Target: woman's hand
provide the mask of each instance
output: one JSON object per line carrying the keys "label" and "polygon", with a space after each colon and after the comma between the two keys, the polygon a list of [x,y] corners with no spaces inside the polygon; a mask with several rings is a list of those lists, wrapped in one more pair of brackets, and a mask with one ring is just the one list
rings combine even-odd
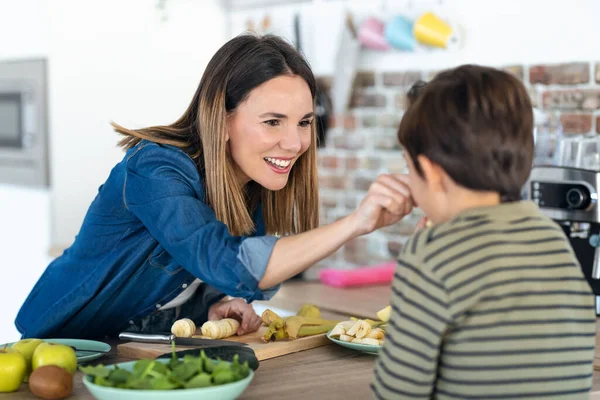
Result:
{"label": "woman's hand", "polygon": [[389,174],[380,176],[370,187],[367,195],[360,205],[358,209],[349,215],[332,223],[300,234],[282,237],[276,243],[269,259],[265,273],[259,284],[260,289],[268,289],[292,277],[333,253],[350,240],[358,236],[371,232],[376,229],[395,223],[411,212],[414,206],[413,200],[410,194],[407,176],[398,174]]}
{"label": "woman's hand", "polygon": [[240,322],[240,326],[237,332],[237,335],[242,335],[246,333],[255,332],[260,328],[262,321],[258,315],[255,312],[252,306],[241,299],[235,299],[227,300],[218,302],[211,306],[208,313],[208,320],[218,320],[226,318],[234,318]]}
{"label": "woman's hand", "polygon": [[408,182],[408,176],[400,174],[385,174],[379,176],[375,182],[371,184],[366,197],[362,201],[358,209],[351,215],[354,220],[355,229],[357,234],[361,235],[369,233],[377,229],[396,223],[411,212],[414,206],[414,203],[411,197]]}

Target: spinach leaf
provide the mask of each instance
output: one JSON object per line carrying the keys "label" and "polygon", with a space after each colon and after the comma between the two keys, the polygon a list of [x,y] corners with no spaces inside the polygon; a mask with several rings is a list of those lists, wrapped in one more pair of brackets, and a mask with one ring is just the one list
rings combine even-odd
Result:
{"label": "spinach leaf", "polygon": [[100,364],[96,366],[79,366],[79,370],[85,374],[88,375],[95,377],[101,377],[105,378],[109,376],[110,370],[105,367],[104,365]]}
{"label": "spinach leaf", "polygon": [[174,389],[178,387],[178,385],[172,382],[165,376],[161,376],[161,377],[153,379],[151,382],[151,389],[158,390],[163,390]]}
{"label": "spinach leaf", "polygon": [[179,365],[172,371],[171,375],[178,380],[186,382],[191,378],[196,375],[200,372],[197,367],[197,366],[191,363],[183,363]]}
{"label": "spinach leaf", "polygon": [[211,386],[212,382],[212,376],[206,373],[201,373],[199,374],[194,377],[187,383],[185,387],[188,388],[198,388]]}
{"label": "spinach leaf", "polygon": [[108,381],[109,379],[115,386],[126,383],[129,379],[132,374],[128,371],[115,367],[115,369],[111,371],[108,377]]}

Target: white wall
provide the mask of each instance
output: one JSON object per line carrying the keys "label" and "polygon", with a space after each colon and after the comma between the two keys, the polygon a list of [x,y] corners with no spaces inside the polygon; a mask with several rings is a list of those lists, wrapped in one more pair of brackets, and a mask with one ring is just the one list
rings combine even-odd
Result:
{"label": "white wall", "polygon": [[430,9],[463,25],[467,35],[464,48],[454,52],[440,51],[411,53],[362,51],[359,68],[380,70],[437,69],[468,62],[498,65],[537,62],[555,62],[596,59],[593,39],[600,37],[600,26],[595,20],[600,13],[600,2],[593,0],[550,1],[540,0],[369,0],[337,0],[274,6],[267,9],[236,11],[231,14],[232,30],[225,32],[227,17],[218,0],[166,0],[168,21],[160,24],[161,13],[155,8],[157,2],[144,0],[89,2],[73,0],[53,0],[50,12],[50,81],[52,184],[52,243],[59,246],[70,244],[78,230],[87,207],[112,167],[123,155],[115,146],[118,139],[107,124],[112,120],[130,127],[170,122],[179,116],[191,98],[206,63],[225,38],[242,32],[249,17],[257,24],[268,11],[275,31],[293,40],[292,17],[297,10],[302,14],[304,47],[315,72],[320,75],[334,75],[333,62],[339,38],[339,31],[345,10],[351,10],[359,20],[370,14],[388,16],[401,12],[411,17]]}
{"label": "white wall", "polygon": [[18,340],[20,336],[14,325],[14,320],[19,309],[31,289],[50,261],[47,251],[50,242],[49,227],[49,196],[46,190],[22,188],[0,184],[0,247],[2,255],[2,287],[0,293],[0,343]]}
{"label": "white wall", "polygon": [[0,44],[0,61],[25,58],[36,58],[48,56],[48,33],[49,29],[48,12],[48,0],[21,0],[17,1],[9,0],[0,0]]}
{"label": "white wall", "polygon": [[214,52],[223,44],[225,37],[225,15],[218,0],[179,0],[166,2],[167,21],[161,22],[162,12],[156,9],[157,2],[145,0],[108,0],[93,2],[74,0],[53,0],[50,12],[50,82],[52,214],[52,243],[59,246],[71,244],[77,232],[89,204],[115,164],[122,158],[123,152],[115,146],[119,138],[110,128],[109,122],[113,121],[130,128],[174,122],[186,108],[194,93],[205,66]]}
{"label": "white wall", "polygon": [[304,30],[309,42],[305,49],[316,75],[334,75],[333,64],[338,44],[340,28],[346,10],[351,11],[358,21],[369,15],[387,18],[401,14],[413,18],[424,12],[431,10],[453,22],[458,22],[463,26],[466,34],[464,47],[458,51],[422,51],[413,53],[394,51],[383,53],[372,51],[362,51],[358,68],[379,70],[438,69],[464,63],[477,63],[495,65],[503,65],[515,63],[542,63],[581,60],[598,60],[597,39],[600,35],[600,24],[596,21],[600,15],[600,1],[594,0],[373,0],[339,0],[325,1],[313,0],[313,5],[300,4],[276,7],[268,9],[235,12],[232,19],[232,35],[245,30],[245,24],[250,16],[257,21],[267,13],[271,14],[275,31],[293,39],[291,25],[293,12],[299,11],[303,18]]}
{"label": "white wall", "polygon": [[[49,245],[49,191],[44,189],[32,189],[0,184],[0,249],[2,256],[3,280],[0,294],[0,344],[18,339],[19,335],[14,325],[14,319],[20,306],[49,261],[45,252]],[[0,55],[0,62],[9,60],[39,58],[45,58],[48,54],[48,0],[0,0]]]}
{"label": "white wall", "polygon": [[[0,61],[44,57],[49,58],[49,90],[51,191],[0,185],[0,245],[6,270],[3,288],[0,293],[0,343],[19,339],[13,323],[17,310],[50,260],[47,253],[50,245],[69,245],[77,232],[87,207],[112,167],[123,155],[116,147],[118,138],[107,124],[112,120],[129,127],[171,122],[184,111],[194,92],[208,60],[225,39],[225,15],[218,0],[167,0],[166,14],[155,8],[157,2],[146,0],[83,2],[75,0],[0,0]],[[53,218],[50,236],[50,214]],[[160,22],[165,14],[168,20]]]}

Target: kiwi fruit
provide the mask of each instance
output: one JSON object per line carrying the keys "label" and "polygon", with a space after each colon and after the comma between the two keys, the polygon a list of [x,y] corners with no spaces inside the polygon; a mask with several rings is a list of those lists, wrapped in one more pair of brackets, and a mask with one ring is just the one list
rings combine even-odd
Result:
{"label": "kiwi fruit", "polygon": [[53,365],[46,365],[38,368],[33,371],[29,378],[29,386],[31,393],[40,398],[48,400],[58,400],[70,396],[73,390],[73,376],[66,370],[60,367]]}

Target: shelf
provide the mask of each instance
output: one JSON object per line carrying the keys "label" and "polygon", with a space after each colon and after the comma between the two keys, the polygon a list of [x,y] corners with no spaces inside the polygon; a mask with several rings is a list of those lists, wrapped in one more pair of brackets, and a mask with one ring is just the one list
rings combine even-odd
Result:
{"label": "shelf", "polygon": [[291,5],[306,3],[312,3],[314,0],[222,0],[223,6],[230,11],[248,10],[256,8]]}

